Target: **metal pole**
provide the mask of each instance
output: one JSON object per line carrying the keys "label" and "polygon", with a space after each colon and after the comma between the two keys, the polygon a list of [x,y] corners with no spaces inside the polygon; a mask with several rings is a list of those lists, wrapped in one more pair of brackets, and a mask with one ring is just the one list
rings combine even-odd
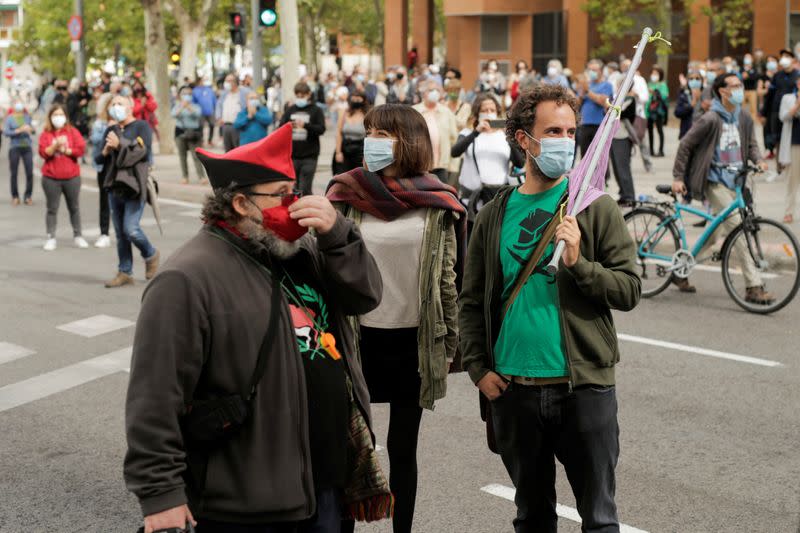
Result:
{"label": "metal pole", "polygon": [[[637,70],[641,62],[645,47],[653,33],[652,29],[648,27],[643,30],[642,38],[637,46],[635,54],[625,79],[616,96],[613,106],[608,108],[607,113],[616,113],[615,108],[619,108],[630,91]],[[590,185],[591,179],[601,158],[601,152],[598,148],[593,153],[585,174],[578,194],[569,213],[570,216],[576,216]],[[565,248],[565,242],[562,240],[557,243],[552,260],[546,267],[548,274],[554,275],[557,271],[561,256]],[[604,146],[611,132],[613,125],[613,119],[605,122],[603,130],[599,132],[600,136],[598,147]],[[618,114],[615,120],[619,120]]]}
{"label": "metal pole", "polygon": [[259,16],[260,4],[259,0],[251,0],[251,18],[252,40],[252,55],[253,77],[253,83],[258,94],[263,94],[263,57],[261,31]]}
{"label": "metal pole", "polygon": [[[85,59],[84,36],[85,31],[83,31],[79,42],[78,50],[75,52],[76,64],[76,75],[79,81],[85,81],[86,75],[86,63]],[[74,4],[75,14],[81,17],[81,21],[84,21],[84,15],[83,0],[74,0]]]}

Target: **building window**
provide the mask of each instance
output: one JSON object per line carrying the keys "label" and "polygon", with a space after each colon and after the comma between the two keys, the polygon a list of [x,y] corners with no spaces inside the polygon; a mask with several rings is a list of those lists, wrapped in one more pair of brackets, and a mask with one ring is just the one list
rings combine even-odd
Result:
{"label": "building window", "polygon": [[480,52],[508,52],[510,47],[510,39],[509,16],[481,16],[481,33]]}
{"label": "building window", "polygon": [[553,59],[558,59],[564,64],[566,60],[566,51],[564,35],[564,27],[563,12],[553,12],[549,13],[537,14],[533,16],[533,67],[537,72],[544,73],[547,69],[547,63]]}
{"label": "building window", "polygon": [[790,20],[789,43],[789,47],[793,49],[793,48],[800,40],[800,13],[790,13]]}

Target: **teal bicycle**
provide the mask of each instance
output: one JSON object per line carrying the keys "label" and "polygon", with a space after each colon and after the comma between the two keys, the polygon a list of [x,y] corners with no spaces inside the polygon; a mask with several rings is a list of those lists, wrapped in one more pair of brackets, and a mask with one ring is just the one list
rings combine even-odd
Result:
{"label": "teal bicycle", "polygon": [[[656,189],[658,193],[672,196],[671,201],[639,201],[624,217],[630,234],[637,248],[637,264],[642,281],[642,297],[652,297],[664,291],[674,279],[686,279],[694,271],[720,271],[727,291],[733,300],[744,309],[752,313],[767,314],[783,308],[794,298],[800,286],[800,247],[794,234],[782,223],[756,215],[753,206],[753,195],[747,184],[747,177],[760,169],[748,166],[741,170],[736,179],[736,199],[718,214],[713,215],[678,201],[670,185],[658,185]],[[688,243],[683,217],[684,212],[707,220],[705,229],[692,246]],[[737,211],[741,221],[727,236],[719,251],[712,251],[713,234],[728,217],[736,216]],[[755,302],[748,299],[746,278],[757,279],[772,296],[771,301]],[[705,263],[721,263],[717,267]]]}

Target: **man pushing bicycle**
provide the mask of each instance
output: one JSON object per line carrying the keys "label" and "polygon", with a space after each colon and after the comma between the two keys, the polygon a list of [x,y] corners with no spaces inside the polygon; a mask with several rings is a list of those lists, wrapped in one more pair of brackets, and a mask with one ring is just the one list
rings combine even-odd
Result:
{"label": "man pushing bicycle", "polygon": [[[748,160],[755,163],[763,170],[767,170],[767,163],[762,158],[756,140],[753,119],[742,107],[744,96],[743,86],[737,75],[732,73],[720,76],[715,80],[712,90],[714,98],[710,112],[704,114],[681,140],[673,167],[673,193],[686,194],[688,189],[695,200],[708,199],[714,212],[720,212],[736,200],[735,179]],[[762,279],[752,258],[742,244],[738,243],[736,250],[746,283],[746,302],[769,306],[776,298],[764,289]],[[721,226],[724,232],[731,233],[741,222],[739,213],[733,213]],[[674,278],[674,282],[682,292],[697,292],[687,279]]]}

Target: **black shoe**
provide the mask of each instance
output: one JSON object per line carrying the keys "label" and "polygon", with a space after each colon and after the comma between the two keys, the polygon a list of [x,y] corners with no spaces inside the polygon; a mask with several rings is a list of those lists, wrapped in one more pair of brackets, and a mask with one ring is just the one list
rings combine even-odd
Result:
{"label": "black shoe", "polygon": [[696,287],[689,283],[688,279],[682,278],[673,278],[672,283],[678,288],[680,292],[689,293],[697,293]]}
{"label": "black shoe", "polygon": [[694,226],[692,227],[702,228],[706,226],[707,224],[707,220],[703,219],[705,220],[702,220],[691,225]]}

